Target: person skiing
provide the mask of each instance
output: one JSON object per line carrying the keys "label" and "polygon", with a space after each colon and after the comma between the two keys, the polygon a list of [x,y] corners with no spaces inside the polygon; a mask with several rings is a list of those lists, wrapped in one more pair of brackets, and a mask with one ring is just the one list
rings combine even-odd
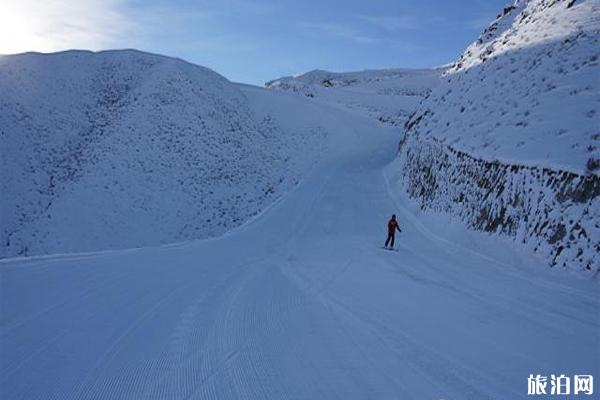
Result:
{"label": "person skiing", "polygon": [[402,231],[401,230],[398,223],[396,219],[396,215],[394,213],[391,218],[388,222],[388,235],[387,239],[385,243],[385,248],[387,248],[389,243],[392,250],[394,246],[395,235],[396,229],[400,232]]}

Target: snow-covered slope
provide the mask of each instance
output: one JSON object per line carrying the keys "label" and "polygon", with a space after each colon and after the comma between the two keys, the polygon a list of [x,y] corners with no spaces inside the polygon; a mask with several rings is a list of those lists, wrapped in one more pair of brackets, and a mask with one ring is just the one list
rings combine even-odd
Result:
{"label": "snow-covered slope", "polygon": [[393,69],[338,73],[316,70],[296,76],[285,77],[268,82],[264,85],[269,89],[289,91],[312,98],[317,101],[335,105],[351,112],[373,117],[384,123],[401,126],[423,98],[425,98],[439,82],[439,77],[444,68],[437,69]]}
{"label": "snow-covered slope", "polygon": [[[487,399],[528,400],[526,379],[531,373],[600,376],[599,281],[576,279],[560,270],[547,271],[539,261],[479,232],[468,232],[457,223],[449,241],[439,237],[439,225],[430,231],[389,189],[381,169],[395,157],[398,130],[321,105],[324,114],[337,121],[334,147],[296,189],[251,223],[220,238],[169,246],[107,252],[0,260],[0,396],[3,400],[56,399],[64,400],[133,399],[153,400],[326,399],[360,400],[371,399]],[[397,252],[381,249],[390,212],[397,212],[403,232],[397,236]],[[246,89],[256,108],[271,108],[275,98],[258,89]],[[282,96],[281,109],[299,99]]]}
{"label": "snow-covered slope", "polygon": [[588,167],[595,169],[599,158],[598,139],[600,88],[599,70],[600,42],[599,2],[592,0],[578,0],[570,8],[568,1],[539,1],[519,2],[505,10],[464,53],[445,75],[446,85],[440,87],[424,107],[435,110],[435,116],[425,120],[419,129],[426,136],[441,138],[455,148],[476,153],[484,157],[530,165],[542,165],[584,173]]}
{"label": "snow-covered slope", "polygon": [[593,0],[560,1],[552,0],[519,1],[506,8],[443,76],[442,82],[422,104],[406,124],[406,137],[401,141],[396,179],[422,207],[456,215],[473,228],[506,235],[527,244],[554,265],[596,271],[600,268],[600,168],[600,2]]}
{"label": "snow-covered slope", "polygon": [[[217,238],[137,249],[0,259],[0,398],[5,399],[457,399],[529,399],[526,381],[529,374],[600,377],[600,281],[575,277],[560,268],[543,268],[546,262],[505,238],[468,229],[462,224],[515,237],[537,245],[541,253],[575,268],[597,263],[590,241],[598,231],[597,175],[564,171],[552,165],[524,165],[485,159],[474,150],[455,149],[441,137],[429,136],[421,124],[436,126],[433,102],[445,92],[434,93],[406,125],[408,131],[397,158],[398,129],[356,112],[341,103],[303,96],[230,83],[210,71],[174,60],[137,53],[69,53],[65,55],[9,57],[11,67],[1,67],[1,141],[3,177],[2,219],[24,227],[8,237],[36,244],[34,251],[59,248],[52,235],[78,231],[82,237],[67,237],[81,251],[95,239],[112,246],[117,239],[131,240],[116,229],[138,235],[147,228],[150,241],[165,239],[181,223],[196,224],[196,216],[215,211],[225,225],[204,221],[216,233],[240,224],[231,220],[261,209],[301,177],[299,184],[247,224]],[[401,226],[395,251],[382,250],[389,215],[396,212]],[[546,240],[542,233],[562,222],[565,233]],[[40,239],[26,234],[44,229],[54,229]],[[466,81],[472,70],[454,72]],[[99,236],[88,239],[88,223]],[[261,190],[271,181],[274,193]],[[571,243],[573,250],[552,250]],[[236,186],[234,197],[228,191],[230,182]],[[420,213],[419,207],[441,211]],[[6,85],[9,75],[19,83]]]}
{"label": "snow-covered slope", "polygon": [[[112,51],[96,53],[72,51],[48,55],[36,54],[5,56],[0,59],[1,199],[0,208],[2,224],[0,257],[142,246],[218,235],[243,223],[297,183],[318,157],[326,132],[316,112],[302,108],[307,102],[297,101],[292,105],[309,117],[287,121],[284,129],[280,123],[287,116],[255,111],[242,90],[213,71],[175,59],[133,51]],[[266,95],[282,97],[286,95],[263,90]]]}

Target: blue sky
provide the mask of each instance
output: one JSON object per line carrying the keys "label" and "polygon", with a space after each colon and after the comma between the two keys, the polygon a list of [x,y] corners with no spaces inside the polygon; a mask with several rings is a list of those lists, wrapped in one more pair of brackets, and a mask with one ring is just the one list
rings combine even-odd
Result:
{"label": "blue sky", "polygon": [[0,7],[0,27],[0,54],[28,51],[53,51],[71,48],[81,48],[97,50],[111,48],[134,48],[179,57],[211,68],[233,81],[261,84],[270,79],[318,68],[335,71],[393,67],[424,67],[440,65],[454,60],[506,4],[506,0],[417,1],[393,0],[369,1],[348,0],[344,1],[238,0],[90,0],[41,2],[33,0],[5,0]]}

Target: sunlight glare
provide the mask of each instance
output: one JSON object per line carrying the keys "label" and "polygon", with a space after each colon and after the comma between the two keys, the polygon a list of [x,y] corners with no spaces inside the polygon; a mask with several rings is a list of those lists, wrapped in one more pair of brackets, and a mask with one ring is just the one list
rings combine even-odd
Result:
{"label": "sunlight glare", "polygon": [[50,43],[42,36],[38,33],[40,27],[36,26],[37,20],[28,13],[26,8],[20,6],[17,2],[10,1],[0,5],[0,54],[10,54],[28,51],[47,51],[51,49]]}

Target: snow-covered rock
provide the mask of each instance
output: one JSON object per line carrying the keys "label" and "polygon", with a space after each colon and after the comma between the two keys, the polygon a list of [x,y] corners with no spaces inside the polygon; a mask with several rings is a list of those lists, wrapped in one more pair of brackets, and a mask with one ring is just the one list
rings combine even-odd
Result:
{"label": "snow-covered rock", "polygon": [[325,132],[315,121],[303,125],[296,123],[283,129],[275,116],[256,113],[241,89],[213,71],[175,59],[134,51],[83,52],[70,51],[47,55],[31,53],[0,58],[0,190],[1,236],[0,257],[144,246],[218,235],[243,223],[297,183],[318,156]]}
{"label": "snow-covered rock", "polygon": [[439,77],[445,68],[436,69],[398,69],[370,70],[339,73],[317,70],[295,76],[289,76],[267,82],[265,86],[270,89],[289,91],[295,93],[363,115],[373,117],[384,123],[401,127],[417,106],[431,91],[439,82]]}
{"label": "snow-covered rock", "polygon": [[442,76],[442,82],[420,106],[405,125],[406,135],[400,143],[397,181],[424,208],[458,215],[470,227],[508,236],[525,244],[547,259],[550,264],[596,272],[600,269],[600,49],[600,2],[596,0],[528,0],[506,7],[500,15]]}

